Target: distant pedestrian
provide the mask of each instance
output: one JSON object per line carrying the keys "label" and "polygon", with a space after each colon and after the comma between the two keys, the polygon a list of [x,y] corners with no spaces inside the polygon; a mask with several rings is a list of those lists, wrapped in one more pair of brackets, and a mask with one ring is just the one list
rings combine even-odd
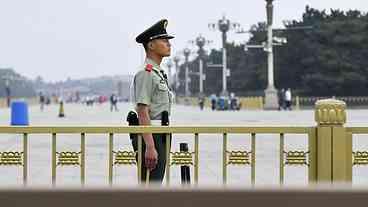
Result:
{"label": "distant pedestrian", "polygon": [[238,96],[237,98],[237,106],[236,110],[240,111],[239,110],[241,109],[242,105],[241,101],[240,100]]}
{"label": "distant pedestrian", "polygon": [[198,99],[199,101],[200,110],[203,110],[204,106],[205,99],[204,98],[201,94]]}
{"label": "distant pedestrian", "polygon": [[212,94],[210,97],[211,104],[211,108],[212,110],[216,110],[217,98],[215,94]]}
{"label": "distant pedestrian", "polygon": [[46,105],[50,105],[51,104],[51,100],[49,96],[47,96],[46,99],[45,103]]}
{"label": "distant pedestrian", "polygon": [[226,97],[222,95],[220,96],[219,97],[217,101],[218,109],[219,110],[226,110],[227,105],[226,101],[227,103],[227,99],[224,98]]}
{"label": "distant pedestrian", "polygon": [[117,104],[118,100],[115,94],[112,94],[110,97],[110,111],[114,111],[112,110],[118,111]]}
{"label": "distant pedestrian", "polygon": [[237,110],[237,104],[238,106],[237,99],[238,98],[236,98],[234,93],[231,93],[230,96],[230,110]]}
{"label": "distant pedestrian", "polygon": [[93,106],[94,101],[92,96],[87,96],[86,99],[86,105],[89,106]]}
{"label": "distant pedestrian", "polygon": [[39,95],[40,110],[43,111],[44,110],[45,98],[45,97],[41,91],[39,94]]}
{"label": "distant pedestrian", "polygon": [[283,87],[282,89],[278,91],[278,98],[279,110],[285,110],[286,105],[285,102],[285,90]]}
{"label": "distant pedestrian", "polygon": [[285,101],[286,105],[285,109],[288,110],[292,110],[291,106],[292,104],[292,96],[290,88],[288,88],[285,92]]}

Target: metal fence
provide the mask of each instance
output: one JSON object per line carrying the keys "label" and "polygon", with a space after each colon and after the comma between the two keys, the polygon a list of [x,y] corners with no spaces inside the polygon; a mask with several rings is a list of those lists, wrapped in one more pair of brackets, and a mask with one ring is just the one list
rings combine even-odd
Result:
{"label": "metal fence", "polygon": [[[51,152],[52,162],[52,183],[55,187],[56,181],[57,167],[66,166],[80,166],[81,185],[85,185],[86,136],[92,134],[104,134],[108,142],[108,151],[109,155],[106,161],[109,173],[107,178],[109,183],[113,185],[113,168],[118,165],[137,165],[137,178],[141,178],[142,152],[142,137],[138,135],[138,151],[120,150],[114,152],[114,137],[119,134],[127,134],[131,133],[140,134],[144,133],[165,134],[168,139],[172,134],[173,140],[177,134],[192,134],[194,141],[194,150],[190,152],[172,152],[170,142],[166,142],[166,184],[170,186],[170,168],[174,166],[194,166],[194,184],[198,185],[199,175],[199,150],[200,146],[199,141],[203,134],[217,135],[222,138],[222,156],[222,178],[223,184],[227,184],[228,167],[232,165],[250,166],[251,183],[255,185],[256,171],[256,145],[260,138],[259,134],[270,134],[275,135],[279,141],[279,183],[284,184],[284,167],[290,165],[307,166],[309,183],[352,182],[352,170],[354,165],[368,165],[368,151],[353,151],[353,135],[368,134],[368,127],[345,127],[346,119],[346,104],[340,100],[319,100],[315,107],[315,114],[316,126],[299,127],[259,126],[261,127],[239,126],[165,126],[160,127],[152,126],[101,127],[87,127],[83,126],[63,127],[40,126],[36,127],[28,126],[21,127],[11,126],[0,126],[0,134],[18,134],[23,137],[23,151],[12,151],[0,152],[0,165],[13,165],[23,167],[23,180],[25,185],[27,184],[28,164],[28,139],[30,134],[48,134],[52,140]],[[80,151],[58,151],[56,145],[58,136],[65,134],[79,134],[81,142]],[[308,145],[305,151],[296,150],[285,151],[285,136],[289,134],[302,134],[308,136]],[[228,147],[228,134],[251,135],[250,150],[236,151]]]}
{"label": "metal fence", "polygon": [[[223,144],[222,151],[222,171],[223,183],[227,184],[227,168],[231,165],[237,165],[250,166],[251,170],[251,183],[255,184],[256,149],[257,135],[262,134],[276,134],[279,140],[280,178],[279,176],[280,183],[284,183],[284,167],[288,165],[306,165],[309,169],[309,180],[314,181],[316,177],[316,159],[315,154],[316,136],[316,129],[313,127],[227,127],[208,126],[194,127],[179,126],[175,127],[158,127],[140,126],[134,127],[131,126],[127,127],[0,127],[0,134],[19,134],[23,136],[23,151],[16,151],[0,152],[0,165],[14,165],[23,167],[23,174],[24,184],[27,184],[28,164],[28,136],[31,134],[49,134],[52,141],[52,148],[51,152],[52,162],[52,184],[56,185],[57,166],[80,166],[80,172],[81,184],[85,185],[86,136],[90,134],[105,134],[109,144],[109,154],[107,162],[109,174],[108,179],[111,186],[113,183],[113,167],[119,165],[137,165],[137,178],[141,177],[142,154],[142,149],[140,146],[137,152],[131,151],[114,151],[114,136],[118,134],[139,133],[164,133],[168,138],[171,133],[174,140],[176,134],[192,134],[194,141],[194,152],[179,152],[171,151],[171,147],[168,141],[166,145],[167,150],[166,159],[166,184],[170,185],[170,167],[175,166],[193,166],[194,170],[194,184],[198,184],[199,176],[199,141],[201,134],[216,134],[222,137]],[[308,137],[308,151],[284,151],[284,134],[306,134]],[[62,134],[79,134],[81,142],[80,151],[58,151],[56,147],[57,137]],[[251,137],[251,144],[250,151],[235,151],[228,148],[228,134],[249,134]],[[142,139],[139,135],[139,143],[142,143]],[[139,158],[136,162],[136,154]]]}

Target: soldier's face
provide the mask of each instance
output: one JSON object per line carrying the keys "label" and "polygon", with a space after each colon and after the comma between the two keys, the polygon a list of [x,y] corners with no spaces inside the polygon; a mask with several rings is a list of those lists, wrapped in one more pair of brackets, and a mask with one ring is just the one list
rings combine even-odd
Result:
{"label": "soldier's face", "polygon": [[171,52],[171,45],[169,41],[169,39],[156,39],[152,41],[153,45],[152,49],[153,51],[154,52],[162,57],[165,57],[170,56]]}

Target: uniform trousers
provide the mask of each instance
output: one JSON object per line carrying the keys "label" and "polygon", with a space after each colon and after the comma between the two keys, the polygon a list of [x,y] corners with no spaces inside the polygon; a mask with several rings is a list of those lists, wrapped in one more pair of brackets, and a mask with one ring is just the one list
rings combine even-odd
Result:
{"label": "uniform trousers", "polygon": [[[166,164],[166,142],[172,140],[166,140],[166,134],[153,134],[154,144],[155,144],[155,148],[158,154],[158,161],[156,167],[151,171],[150,172],[150,177],[149,181],[152,182],[162,183],[164,177]],[[146,178],[146,171],[147,169],[145,165],[145,151],[146,149],[143,137],[142,140],[142,156],[141,177],[141,181],[145,182]],[[138,139],[136,136],[135,138],[131,139],[134,151],[138,152]],[[138,159],[138,154],[136,157],[137,161]],[[171,142],[170,145],[171,147]]]}

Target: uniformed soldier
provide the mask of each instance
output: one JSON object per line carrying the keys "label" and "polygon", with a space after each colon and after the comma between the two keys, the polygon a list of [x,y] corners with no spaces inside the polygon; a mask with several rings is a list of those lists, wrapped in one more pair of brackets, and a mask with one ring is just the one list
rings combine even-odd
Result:
{"label": "uniformed soldier", "polygon": [[[167,124],[162,121],[168,122],[168,115],[170,114],[171,102],[171,92],[168,83],[167,76],[161,68],[160,65],[164,57],[170,56],[171,50],[169,39],[175,38],[172,36],[167,34],[166,29],[168,21],[164,18],[152,26],[136,37],[136,42],[142,44],[145,50],[146,54],[145,62],[138,72],[135,74],[133,84],[133,95],[136,106],[136,111],[138,115],[139,125],[157,125]],[[143,144],[142,175],[141,179],[144,181],[146,176],[146,169],[150,169],[150,182],[162,182],[165,173],[166,155],[166,140],[167,142],[165,134],[150,134],[143,134],[144,146]],[[132,138],[132,142],[134,150],[137,151],[138,146],[136,138]]]}

